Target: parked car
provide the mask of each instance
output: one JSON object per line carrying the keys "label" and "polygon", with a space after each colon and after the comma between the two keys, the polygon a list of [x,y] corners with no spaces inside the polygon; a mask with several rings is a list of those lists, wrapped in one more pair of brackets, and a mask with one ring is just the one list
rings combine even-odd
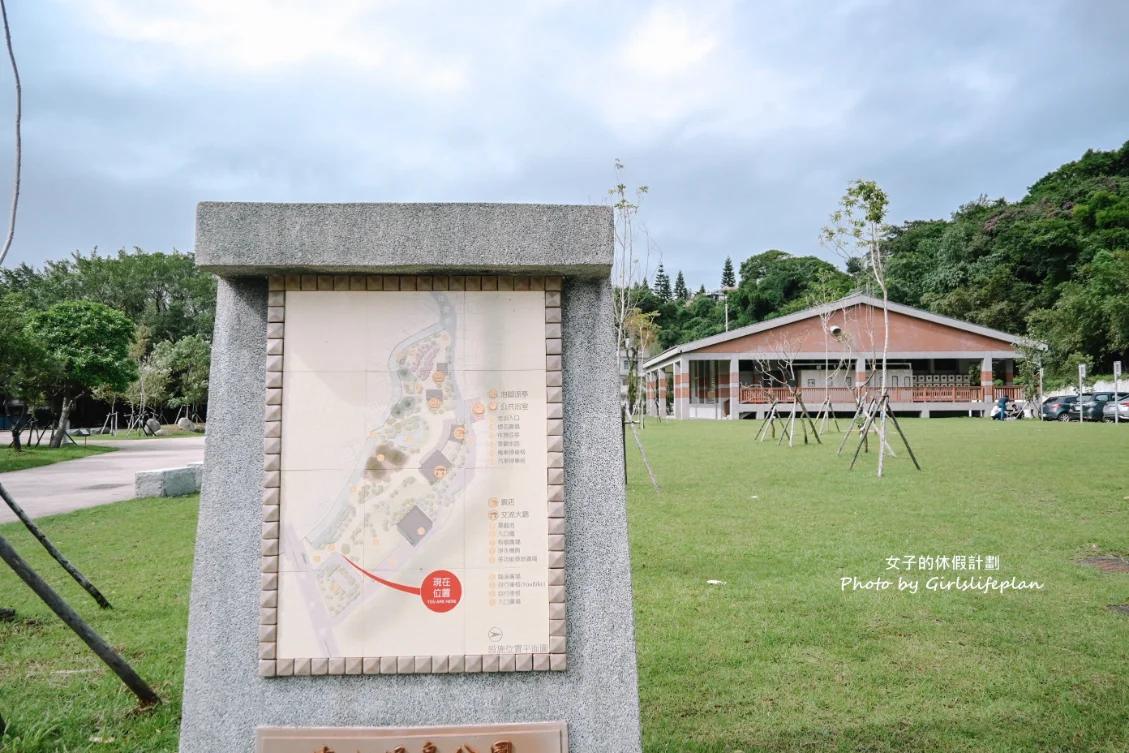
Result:
{"label": "parked car", "polygon": [[1099,392],[1090,394],[1084,394],[1080,407],[1077,403],[1070,407],[1072,421],[1076,420],[1080,411],[1084,421],[1102,421],[1104,416],[1103,411],[1105,405],[1111,402],[1115,402],[1129,398],[1126,393],[1118,393],[1115,401],[1115,394],[1111,392]]}
{"label": "parked car", "polygon": [[1115,422],[1115,412],[1119,413],[1117,420],[1124,423],[1129,421],[1129,400],[1122,399],[1121,401],[1108,401],[1104,403],[1103,410],[1103,421],[1110,423]]}
{"label": "parked car", "polygon": [[1076,415],[1071,415],[1071,408],[1077,401],[1077,395],[1061,395],[1047,398],[1042,405],[1042,420],[1054,421],[1054,420],[1066,422],[1076,419]]}

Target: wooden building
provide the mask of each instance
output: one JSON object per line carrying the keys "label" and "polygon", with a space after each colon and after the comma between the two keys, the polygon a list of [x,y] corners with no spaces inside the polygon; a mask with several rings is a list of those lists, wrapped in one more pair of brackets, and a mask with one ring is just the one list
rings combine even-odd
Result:
{"label": "wooden building", "polygon": [[[858,395],[879,395],[881,357],[885,333],[881,301],[861,293],[843,299],[671,348],[644,363],[649,414],[685,419],[735,419],[762,416],[773,400],[790,403],[797,392],[812,412],[830,396],[835,412],[853,414]],[[887,361],[887,386],[895,412],[925,416],[944,414],[980,415],[990,410],[992,402],[1005,394],[1018,400],[1021,390],[1014,382],[1020,337],[892,302],[889,306],[889,343]]]}

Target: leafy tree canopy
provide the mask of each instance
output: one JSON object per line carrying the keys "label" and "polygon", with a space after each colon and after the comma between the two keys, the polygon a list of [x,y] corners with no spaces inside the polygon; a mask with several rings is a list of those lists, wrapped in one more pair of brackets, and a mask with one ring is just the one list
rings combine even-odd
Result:
{"label": "leafy tree canopy", "polygon": [[31,316],[26,326],[27,334],[39,342],[58,369],[56,389],[65,397],[70,398],[101,385],[122,391],[137,375],[136,367],[130,356],[130,347],[134,339],[134,325],[124,314],[100,303],[81,300],[61,302]]}
{"label": "leafy tree canopy", "polygon": [[210,368],[211,344],[199,334],[184,337],[174,343],[166,341],[159,344],[154,351],[154,359],[160,362],[172,377],[172,387],[169,402],[170,407],[190,406],[196,407],[206,404],[208,396],[208,387]]}
{"label": "leafy tree canopy", "polygon": [[0,269],[0,295],[16,292],[23,294],[30,308],[43,310],[62,301],[88,300],[104,304],[123,313],[136,324],[147,326],[154,344],[163,340],[175,341],[189,334],[201,334],[210,339],[214,319],[216,286],[214,277],[197,269],[191,253],[147,253],[138,248],[129,253],[123,249],[114,256],[102,256],[93,250],[88,256],[75,252],[69,259],[46,262],[40,270],[24,264],[12,269]]}
{"label": "leafy tree canopy", "polygon": [[27,305],[25,298],[19,294],[8,294],[0,298],[0,396],[6,400],[20,400],[30,404],[42,402],[51,386],[57,379],[57,365],[48,356],[42,342],[27,331],[27,326],[33,312]]}
{"label": "leafy tree canopy", "polygon": [[134,340],[135,325],[124,314],[103,304],[84,300],[60,302],[32,315],[26,324],[25,333],[41,345],[53,366],[50,373],[55,378],[48,392],[60,401],[59,417],[51,442],[52,448],[60,446],[75,399],[82,394],[99,389],[122,391],[139,376],[137,362],[131,358],[130,347]]}

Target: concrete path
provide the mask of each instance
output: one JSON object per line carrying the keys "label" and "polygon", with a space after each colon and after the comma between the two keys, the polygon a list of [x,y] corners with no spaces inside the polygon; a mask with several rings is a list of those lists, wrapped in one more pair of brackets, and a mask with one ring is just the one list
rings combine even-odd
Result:
{"label": "concrete path", "polygon": [[[19,505],[34,519],[133,498],[134,492],[134,472],[180,466],[204,459],[204,436],[194,437],[121,441],[92,441],[88,443],[118,447],[116,451],[29,469],[0,474],[0,482]],[[0,501],[0,523],[18,520],[7,505]]]}

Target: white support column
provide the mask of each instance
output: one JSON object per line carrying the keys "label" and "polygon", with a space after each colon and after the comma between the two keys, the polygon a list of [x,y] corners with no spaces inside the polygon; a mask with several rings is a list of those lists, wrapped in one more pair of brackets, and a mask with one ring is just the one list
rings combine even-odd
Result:
{"label": "white support column", "polygon": [[865,383],[867,378],[866,358],[860,357],[856,359],[855,372],[855,389],[861,389]]}
{"label": "white support column", "polygon": [[673,404],[673,408],[674,418],[680,420],[685,418],[682,406],[682,380],[687,376],[684,372],[683,365],[680,359],[672,364],[673,372],[673,387],[674,391]]}
{"label": "white support column", "polygon": [[682,356],[677,363],[675,394],[676,417],[685,420],[690,418],[690,361],[686,356]]}
{"label": "white support column", "polygon": [[732,356],[729,362],[730,366],[729,373],[729,418],[735,420],[740,419],[739,407],[740,401],[739,358],[736,356]]}
{"label": "white support column", "polygon": [[654,375],[652,371],[645,371],[643,377],[644,399],[644,409],[643,414],[649,416],[654,416],[654,409],[656,393]]}
{"label": "white support column", "polygon": [[672,418],[676,419],[680,419],[679,397],[680,371],[680,363],[676,361],[671,364],[673,396],[672,403]]}

